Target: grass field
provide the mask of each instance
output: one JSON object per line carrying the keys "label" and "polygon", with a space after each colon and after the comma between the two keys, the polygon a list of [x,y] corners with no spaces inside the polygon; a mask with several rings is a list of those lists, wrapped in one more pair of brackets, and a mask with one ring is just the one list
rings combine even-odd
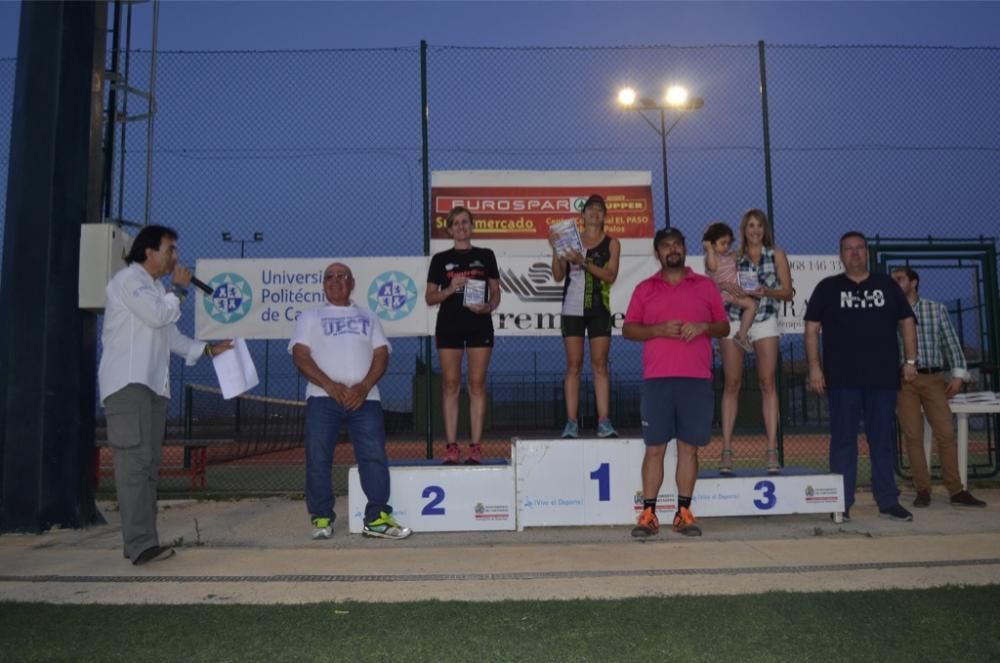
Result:
{"label": "grass field", "polygon": [[[1000,661],[1000,586],[985,587],[804,594],[772,593],[748,596],[685,597],[607,601],[369,604],[346,603],[293,606],[65,606],[0,603],[0,639],[3,661],[323,661],[756,661]],[[373,592],[391,591],[391,587],[373,585]]]}

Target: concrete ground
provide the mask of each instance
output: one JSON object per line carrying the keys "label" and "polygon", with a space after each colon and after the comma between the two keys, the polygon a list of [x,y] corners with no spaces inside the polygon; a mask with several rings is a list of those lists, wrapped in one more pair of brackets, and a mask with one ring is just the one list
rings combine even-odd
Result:
{"label": "concrete ground", "polygon": [[[806,515],[702,519],[704,537],[686,539],[663,528],[658,536],[644,543],[631,539],[628,527],[552,528],[490,533],[416,533],[405,541],[372,540],[347,533],[346,499],[337,499],[339,516],[333,539],[313,542],[303,502],[279,498],[232,501],[162,501],[159,528],[162,543],[176,541],[179,553],[171,559],[137,568],[123,558],[115,503],[99,504],[108,524],[81,530],[54,530],[41,535],[0,535],[0,600],[66,603],[302,603],[324,601],[375,601],[615,598],[685,594],[737,594],[770,591],[818,591],[1000,584],[1000,490],[972,491],[990,504],[986,509],[952,508],[939,487],[929,508],[916,510],[913,523],[899,523],[879,518],[870,494],[859,494],[850,522],[836,525],[826,515]],[[901,503],[912,503],[913,492],[903,492]]]}

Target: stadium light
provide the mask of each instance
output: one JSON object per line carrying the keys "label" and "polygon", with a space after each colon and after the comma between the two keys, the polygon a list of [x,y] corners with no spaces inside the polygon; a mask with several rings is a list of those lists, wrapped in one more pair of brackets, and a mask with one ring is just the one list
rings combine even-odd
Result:
{"label": "stadium light", "polygon": [[[692,97],[686,87],[675,85],[665,91],[662,104],[645,97],[640,97],[636,90],[628,86],[618,91],[617,100],[622,109],[639,111],[641,116],[647,123],[661,137],[661,150],[663,181],[663,197],[665,217],[665,227],[671,227],[668,178],[666,138],[679,121],[685,112],[702,108],[705,101],[699,97]],[[659,127],[646,116],[645,111],[655,111],[659,113],[660,120]],[[670,126],[666,125],[666,116],[668,112],[677,113]]]}
{"label": "stadium light", "polygon": [[622,88],[618,94],[618,101],[622,106],[629,107],[635,104],[637,96],[635,90],[631,88]]}
{"label": "stadium light", "polygon": [[263,232],[254,232],[252,238],[248,239],[233,238],[232,234],[225,230],[222,234],[222,241],[229,243],[240,243],[240,259],[244,258],[245,250],[245,245],[248,243],[259,243],[263,241]]}

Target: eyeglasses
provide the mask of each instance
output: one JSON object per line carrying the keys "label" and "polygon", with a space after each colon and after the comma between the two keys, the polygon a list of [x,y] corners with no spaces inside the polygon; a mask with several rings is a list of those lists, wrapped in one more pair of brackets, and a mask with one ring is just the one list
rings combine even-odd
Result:
{"label": "eyeglasses", "polygon": [[353,276],[349,273],[339,272],[341,273],[332,273],[324,275],[324,280],[334,280],[344,282],[349,281]]}

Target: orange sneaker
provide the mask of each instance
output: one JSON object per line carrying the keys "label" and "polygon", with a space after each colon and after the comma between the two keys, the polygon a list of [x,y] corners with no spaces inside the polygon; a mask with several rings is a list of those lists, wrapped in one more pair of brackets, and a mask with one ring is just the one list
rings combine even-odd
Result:
{"label": "orange sneaker", "polygon": [[675,515],[672,526],[672,531],[688,536],[702,536],[702,531],[689,508],[684,507],[680,507]]}
{"label": "orange sneaker", "polygon": [[655,511],[651,508],[645,508],[638,518],[637,525],[632,529],[631,534],[633,538],[646,538],[658,534],[659,530],[659,522]]}

